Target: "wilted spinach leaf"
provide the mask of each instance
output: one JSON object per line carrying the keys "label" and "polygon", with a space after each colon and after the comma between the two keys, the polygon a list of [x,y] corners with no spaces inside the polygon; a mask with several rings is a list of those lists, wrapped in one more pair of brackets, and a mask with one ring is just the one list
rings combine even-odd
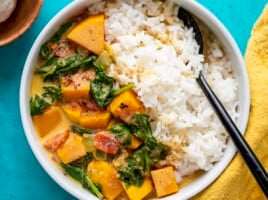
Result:
{"label": "wilted spinach leaf", "polygon": [[116,136],[120,142],[121,144],[126,145],[126,146],[131,144],[131,137],[130,130],[122,123],[117,123],[113,125],[109,130],[116,135]]}
{"label": "wilted spinach leaf", "polygon": [[51,105],[52,104],[40,96],[38,95],[36,95],[30,99],[30,112],[32,116],[38,115],[42,114],[47,107]]}
{"label": "wilted spinach leaf", "polygon": [[134,185],[141,186],[145,178],[149,173],[151,169],[156,163],[165,158],[169,151],[168,147],[161,143],[156,140],[152,135],[152,133],[149,120],[149,116],[142,114],[137,114],[133,115],[130,127],[131,132],[137,137],[144,141],[144,145],[133,153],[132,156],[127,159],[127,167],[123,167],[118,169],[120,175],[120,179],[128,185]]}
{"label": "wilted spinach leaf", "polygon": [[111,93],[113,88],[114,82],[115,82],[113,78],[106,75],[103,69],[101,68],[96,67],[96,75],[93,81],[91,82],[90,86],[90,90],[93,97],[96,102],[99,106],[103,107],[109,104],[111,100]]}
{"label": "wilted spinach leaf", "polygon": [[86,170],[81,168],[74,165],[61,163],[61,165],[64,169],[66,173],[70,175],[71,177],[80,182],[83,186],[85,188],[89,190],[95,194],[99,199],[103,199],[104,198],[102,193],[100,191],[98,186],[96,186],[88,176]]}
{"label": "wilted spinach leaf", "polygon": [[73,24],[73,22],[68,22],[64,24],[63,24],[55,34],[46,42],[42,45],[40,49],[40,53],[39,54],[42,59],[45,60],[49,59],[51,56],[52,50],[50,46],[51,43],[54,43],[59,41],[63,35]]}
{"label": "wilted spinach leaf", "polygon": [[70,128],[72,132],[77,133],[80,135],[87,134],[93,134],[94,132],[95,131],[85,128],[81,127],[77,125],[71,125]]}

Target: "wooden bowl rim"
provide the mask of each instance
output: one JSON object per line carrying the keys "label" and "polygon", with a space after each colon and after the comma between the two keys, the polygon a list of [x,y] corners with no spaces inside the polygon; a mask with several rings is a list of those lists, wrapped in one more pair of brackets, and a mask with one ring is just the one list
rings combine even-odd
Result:
{"label": "wooden bowl rim", "polygon": [[37,2],[36,6],[32,13],[32,18],[26,23],[24,24],[26,25],[21,28],[21,29],[5,38],[0,39],[0,47],[5,45],[17,39],[30,28],[33,23],[36,19],[40,11],[41,7],[43,3],[43,0],[36,0]]}

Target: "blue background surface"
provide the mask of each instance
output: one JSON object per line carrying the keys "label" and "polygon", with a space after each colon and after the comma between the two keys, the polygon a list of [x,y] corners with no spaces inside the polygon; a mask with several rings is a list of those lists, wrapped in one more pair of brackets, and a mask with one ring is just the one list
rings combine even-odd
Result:
{"label": "blue background surface", "polygon": [[[71,199],[75,199],[58,186],[46,173],[41,167],[34,156],[29,146],[25,137],[20,118],[19,107],[19,93],[20,79],[24,63],[31,46],[39,33],[46,23],[61,9],[72,0],[62,0],[58,1],[46,0],[43,3],[42,9],[37,20],[33,25],[24,35],[14,42],[4,47],[0,47],[0,89],[1,93],[0,100],[0,122],[1,126],[0,137],[0,200],[13,199],[27,200],[34,199],[42,200],[49,199],[54,200]],[[234,37],[238,44],[242,53],[244,53],[252,27],[267,2],[267,0],[210,0],[198,0],[217,16],[229,30]]]}

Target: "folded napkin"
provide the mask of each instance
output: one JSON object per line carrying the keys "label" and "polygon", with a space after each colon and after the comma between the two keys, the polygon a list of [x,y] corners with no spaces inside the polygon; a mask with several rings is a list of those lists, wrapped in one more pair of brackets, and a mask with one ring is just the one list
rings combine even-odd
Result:
{"label": "folded napkin", "polygon": [[[245,60],[248,72],[250,82],[251,102],[250,116],[245,136],[245,138],[264,166],[268,171],[268,5],[267,5],[254,27],[248,44],[245,56]],[[213,183],[205,190],[193,198],[197,200],[265,200],[266,198],[242,158],[238,152],[230,164],[217,180]]]}

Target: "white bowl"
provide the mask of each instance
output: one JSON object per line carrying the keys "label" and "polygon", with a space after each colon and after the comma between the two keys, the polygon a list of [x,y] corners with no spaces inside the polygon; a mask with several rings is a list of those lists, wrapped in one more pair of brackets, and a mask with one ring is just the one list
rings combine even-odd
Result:
{"label": "white bowl", "polygon": [[[91,4],[92,0],[75,0],[58,13],[44,28],[35,41],[30,51],[25,64],[21,80],[20,95],[20,107],[22,122],[27,139],[37,159],[45,170],[61,187],[74,196],[79,199],[98,199],[65,176],[51,161],[44,151],[37,137],[31,118],[29,105],[30,93],[30,86],[34,67],[38,57],[40,47],[45,41],[49,39],[53,32],[62,24],[72,16],[78,13],[82,9],[87,7]],[[235,42],[229,33],[219,20],[209,11],[197,2],[192,0],[178,0],[179,4],[200,19],[208,26],[220,41],[231,60],[234,72],[236,75],[239,86],[239,118],[237,122],[237,125],[242,133],[245,131],[248,119],[249,111],[249,86],[247,74],[243,58]],[[229,141],[227,149],[222,159],[208,172],[203,175],[187,186],[183,188],[176,194],[163,198],[164,199],[188,199],[204,189],[214,181],[223,171],[227,166],[233,157],[236,151],[236,149],[231,141]]]}

